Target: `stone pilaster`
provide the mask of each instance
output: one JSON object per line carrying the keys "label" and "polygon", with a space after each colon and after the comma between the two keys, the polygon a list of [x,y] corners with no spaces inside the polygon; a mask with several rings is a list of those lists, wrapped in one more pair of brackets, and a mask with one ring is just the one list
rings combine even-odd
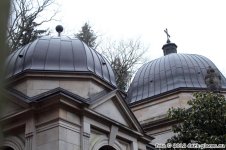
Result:
{"label": "stone pilaster", "polygon": [[138,145],[137,140],[133,141],[132,140],[131,146],[131,150],[138,150]]}
{"label": "stone pilaster", "polygon": [[81,137],[81,150],[89,150],[90,142],[90,136],[91,132],[90,127],[90,123],[87,122],[85,117],[83,116],[82,120],[81,118],[82,124],[81,122],[82,126],[81,134],[82,132]]}
{"label": "stone pilaster", "polygon": [[109,138],[109,145],[112,146],[114,145],[116,138],[116,136],[118,132],[118,127],[117,127],[113,125],[112,124],[110,133]]}
{"label": "stone pilaster", "polygon": [[35,128],[35,121],[33,117],[33,115],[27,120],[25,128],[25,150],[35,150],[36,146],[36,142],[35,139],[36,135]]}

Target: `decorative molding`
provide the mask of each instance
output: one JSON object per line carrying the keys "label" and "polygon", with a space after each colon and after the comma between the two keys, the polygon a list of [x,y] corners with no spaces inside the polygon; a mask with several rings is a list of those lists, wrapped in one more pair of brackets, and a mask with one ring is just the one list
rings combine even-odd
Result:
{"label": "decorative molding", "polygon": [[88,80],[93,81],[101,85],[102,85],[108,89],[113,90],[115,89],[115,86],[105,81],[101,80],[102,79],[98,76],[93,74],[94,73],[86,72],[67,72],[60,72],[62,73],[56,72],[49,72],[43,71],[45,72],[35,71],[25,71],[19,74],[9,78],[8,81],[9,85],[12,84],[14,84],[18,82],[27,78],[36,78],[38,77],[43,78],[44,75],[47,78],[61,78],[80,79],[84,79]]}
{"label": "decorative molding", "polygon": [[[146,98],[142,100],[137,101],[129,104],[130,108],[133,110],[134,107],[138,107],[138,106],[146,104],[152,102],[160,100],[158,99],[163,99],[172,95],[183,93],[193,93],[199,91],[197,92],[204,91],[207,89],[205,88],[177,88],[172,90],[171,90],[167,92],[163,93],[150,97]],[[225,90],[226,90],[226,89],[222,89],[222,91]]]}
{"label": "decorative molding", "polygon": [[105,121],[111,124],[113,124],[119,126],[120,126],[120,128],[126,131],[128,131],[132,134],[138,136],[136,135],[142,136],[142,133],[141,133],[126,126],[125,125],[118,122],[99,113],[95,111],[85,108],[85,112],[96,117],[97,118],[103,121]]}
{"label": "decorative molding", "polygon": [[131,108],[133,111],[134,112],[135,111],[142,110],[142,109],[157,105],[162,104],[160,103],[165,103],[165,102],[173,100],[178,99],[180,98],[180,94],[182,93],[176,93],[175,95],[171,95],[168,97],[167,97],[153,101],[150,101],[146,103],[135,106]]}
{"label": "decorative molding", "polygon": [[[108,138],[104,136],[101,136],[97,138],[90,146],[89,150],[98,150],[102,147],[104,146],[108,146],[109,144],[108,145],[109,139]],[[110,145],[117,150],[123,150],[121,144],[117,141],[115,140],[113,145]]]}
{"label": "decorative molding", "polygon": [[1,118],[0,117],[0,122],[7,121],[13,118],[17,117],[21,117],[21,115],[23,115],[27,113],[33,109],[31,108],[27,108],[27,109],[14,113]]}
{"label": "decorative molding", "polygon": [[176,121],[174,120],[172,120],[166,117],[159,119],[154,121],[143,124],[142,125],[143,129],[147,132],[155,129],[158,128],[166,126],[169,126],[176,123]]}
{"label": "decorative molding", "polygon": [[80,131],[80,125],[76,124],[72,124],[72,123],[62,119],[56,119],[49,121],[35,126],[38,128],[36,130],[37,133],[43,132],[47,130],[49,130],[56,127],[61,127],[71,130],[71,131],[79,133]]}
{"label": "decorative molding", "polygon": [[116,96],[116,94],[117,90],[113,90],[115,91],[112,91],[109,93],[101,97],[97,100],[96,101],[94,104],[90,105],[90,109],[93,109],[104,103],[109,100]]}
{"label": "decorative molding", "polygon": [[19,138],[15,136],[10,136],[5,138],[2,146],[5,147],[10,147],[14,149],[15,150],[24,150],[25,149],[25,145],[23,141]]}
{"label": "decorative molding", "polygon": [[[113,122],[117,125],[123,126],[130,129],[130,130],[132,129],[134,133],[143,134],[144,132],[137,119],[123,98],[120,94],[118,90],[115,90],[111,92],[100,98],[99,98],[98,102],[92,105],[90,105],[89,109],[85,108],[85,111],[92,114],[96,116],[98,116],[104,119],[105,118],[108,120],[113,120]],[[127,126],[121,123],[114,119],[112,119],[109,117],[107,117],[100,113],[94,110],[93,109],[105,102],[111,100],[118,108],[118,109],[122,115],[123,113],[124,118],[126,122],[129,126]]]}

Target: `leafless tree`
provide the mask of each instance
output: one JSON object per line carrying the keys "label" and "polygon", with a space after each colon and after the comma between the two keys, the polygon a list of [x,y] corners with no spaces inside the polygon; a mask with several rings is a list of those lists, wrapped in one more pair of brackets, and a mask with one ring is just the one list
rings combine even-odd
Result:
{"label": "leafless tree", "polygon": [[[46,12],[47,8],[48,7],[54,3],[54,0],[12,0],[12,3],[10,15],[8,28],[7,33],[7,42],[10,50],[13,51],[26,44],[34,40],[39,36],[47,33],[47,30],[39,30],[36,28],[40,26],[44,23],[52,21],[55,16],[57,12],[58,11],[50,12],[53,13],[49,18],[45,18],[43,13]],[[39,20],[41,21],[36,21]]]}
{"label": "leafless tree", "polygon": [[131,79],[137,68],[137,65],[142,64],[147,60],[143,57],[145,52],[147,51],[148,47],[144,46],[144,45],[139,38],[136,39],[130,39],[126,40],[114,41],[108,40],[108,42],[103,42],[104,46],[100,46],[101,48],[101,52],[109,61],[115,73],[116,81],[117,85],[120,90],[126,91],[130,83]]}

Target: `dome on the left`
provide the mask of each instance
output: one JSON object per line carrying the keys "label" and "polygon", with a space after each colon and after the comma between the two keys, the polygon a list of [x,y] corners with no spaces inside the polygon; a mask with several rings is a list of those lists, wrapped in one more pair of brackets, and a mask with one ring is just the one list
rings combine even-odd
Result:
{"label": "dome on the left", "polygon": [[114,73],[108,61],[99,53],[95,50],[90,48],[83,42],[76,38],[72,38],[63,36],[57,37],[42,37],[27,45],[15,51],[9,55],[6,61],[6,74],[7,78],[12,78],[18,75],[28,72],[32,72],[65,73],[73,73],[81,75],[83,74],[88,75],[93,75],[110,84],[116,86]]}

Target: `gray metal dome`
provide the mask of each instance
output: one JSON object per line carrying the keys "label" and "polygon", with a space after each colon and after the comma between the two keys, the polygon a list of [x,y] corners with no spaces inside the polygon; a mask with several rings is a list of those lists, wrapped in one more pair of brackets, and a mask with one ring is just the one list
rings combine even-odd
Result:
{"label": "gray metal dome", "polygon": [[149,63],[143,65],[137,72],[132,82],[128,91],[128,99],[127,99],[129,103],[133,103],[139,101],[160,96],[174,90],[183,89],[189,89],[193,90],[200,89],[206,89],[207,87],[205,83],[205,75],[206,77],[208,67],[211,66],[214,70],[220,74],[221,78],[221,82],[222,88],[226,88],[226,80],[224,76],[220,72],[213,62],[204,56],[192,54],[182,54],[172,53],[162,57],[149,62]]}
{"label": "gray metal dome", "polygon": [[96,51],[90,48],[80,40],[76,38],[71,38],[62,36],[60,37],[44,37],[40,38],[29,44],[17,50],[9,55],[6,62],[6,74],[8,78],[10,78],[25,72],[42,72],[73,73],[86,74],[90,74],[94,75],[112,85],[116,86],[114,74],[112,69],[108,61],[100,54]]}

